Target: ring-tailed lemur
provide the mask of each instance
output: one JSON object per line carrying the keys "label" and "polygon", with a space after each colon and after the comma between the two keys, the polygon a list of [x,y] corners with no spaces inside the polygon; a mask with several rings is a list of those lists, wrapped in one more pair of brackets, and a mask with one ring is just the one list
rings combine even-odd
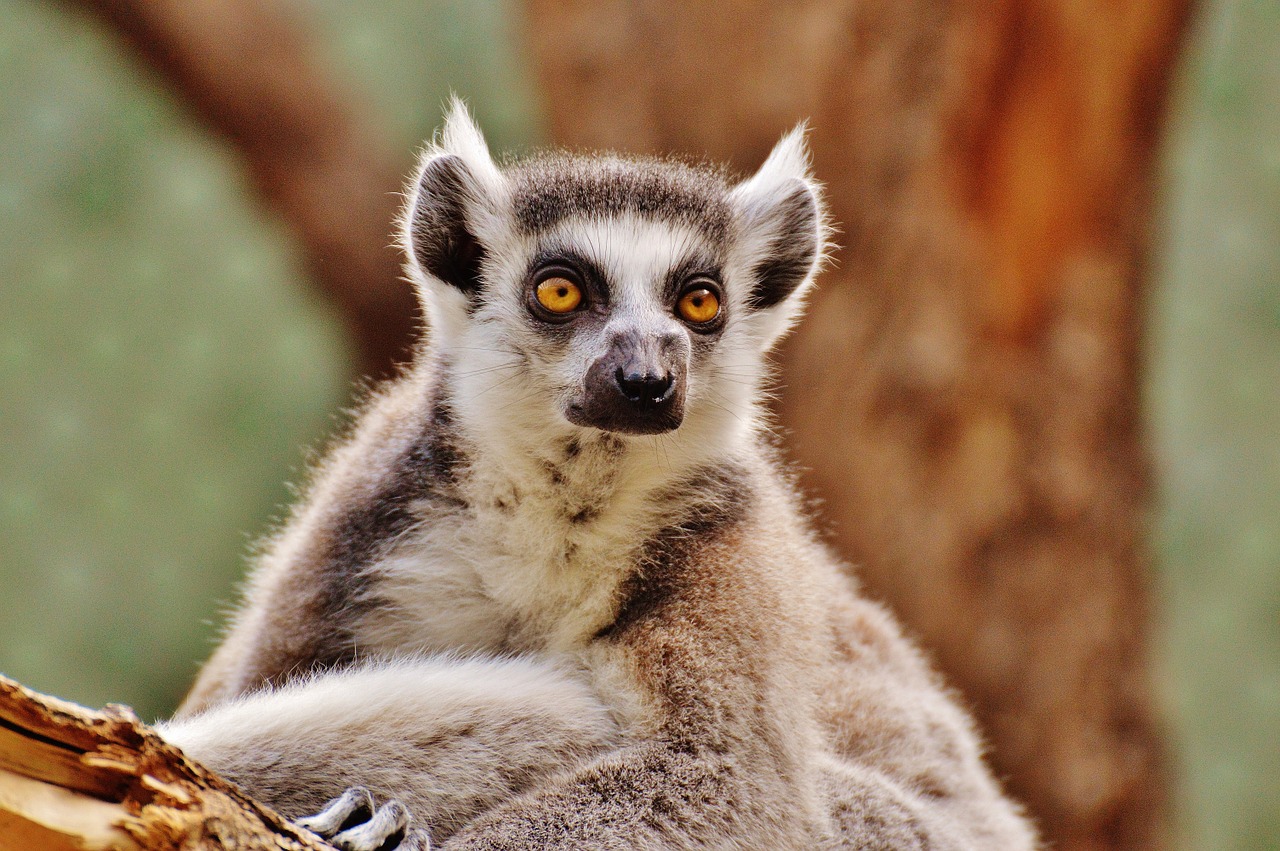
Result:
{"label": "ring-tailed lemur", "polygon": [[319,469],[304,501],[263,554],[231,630],[165,735],[291,818],[325,811],[302,822],[347,848],[370,849],[403,837],[402,848],[438,843],[446,849],[915,848],[1028,849],[1036,844],[1031,829],[989,776],[969,721],[883,610],[858,596],[841,567],[815,539],[769,441],[761,404],[766,352],[791,324],[824,254],[829,227],[799,129],[782,139],[755,176],[734,184],[718,171],[664,160],[548,154],[498,167],[464,108],[455,102],[439,141],[425,152],[403,222],[403,241],[431,334],[409,370],[375,397],[349,436]]}

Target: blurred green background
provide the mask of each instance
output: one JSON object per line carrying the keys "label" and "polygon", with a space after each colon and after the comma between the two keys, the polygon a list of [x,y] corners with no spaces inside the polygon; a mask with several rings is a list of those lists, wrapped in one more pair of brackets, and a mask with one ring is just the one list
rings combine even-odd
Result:
{"label": "blurred green background", "polygon": [[[149,719],[169,712],[210,648],[220,609],[230,603],[251,543],[281,511],[310,447],[319,445],[350,398],[346,350],[334,317],[309,292],[283,226],[253,200],[235,159],[146,77],[97,23],[36,0],[0,1],[0,670],[34,687],[91,705],[126,701]],[[1176,94],[1166,156],[1148,340],[1148,413],[1162,491],[1155,523],[1161,620],[1156,653],[1182,776],[1182,847],[1200,849],[1280,849],[1280,1],[1216,0],[1202,4]],[[391,0],[370,4],[307,0],[308,16],[335,73],[357,91],[406,158],[438,123],[439,104],[451,89],[469,98],[496,148],[524,147],[543,138],[511,5],[503,2]]]}

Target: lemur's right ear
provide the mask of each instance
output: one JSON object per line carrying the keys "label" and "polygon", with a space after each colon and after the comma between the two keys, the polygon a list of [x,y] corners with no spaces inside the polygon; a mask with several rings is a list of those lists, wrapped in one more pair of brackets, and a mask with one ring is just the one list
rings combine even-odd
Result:
{"label": "lemur's right ear", "polygon": [[752,308],[749,323],[758,330],[767,349],[797,318],[805,294],[824,259],[831,229],[819,185],[811,176],[809,155],[805,140],[806,127],[802,124],[780,140],[756,174],[734,187],[730,197],[735,213],[738,249],[750,273],[750,290],[745,301]]}
{"label": "lemur's right ear", "polygon": [[481,269],[486,249],[498,220],[499,201],[505,195],[505,182],[490,154],[484,139],[461,100],[455,97],[438,140],[424,152],[405,215],[404,238],[410,259],[424,275],[440,280],[468,294],[478,291],[481,284]]}

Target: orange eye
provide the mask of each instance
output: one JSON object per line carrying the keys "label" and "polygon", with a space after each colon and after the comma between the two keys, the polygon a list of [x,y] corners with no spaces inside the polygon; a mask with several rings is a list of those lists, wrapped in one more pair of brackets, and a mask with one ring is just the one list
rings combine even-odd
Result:
{"label": "orange eye", "polygon": [[542,307],[554,314],[568,314],[577,308],[582,302],[582,291],[578,285],[563,277],[550,277],[537,284],[535,293],[537,300]]}
{"label": "orange eye", "polygon": [[715,319],[720,311],[720,303],[716,294],[710,289],[699,287],[688,291],[681,296],[677,304],[677,312],[685,321],[695,324],[705,324]]}

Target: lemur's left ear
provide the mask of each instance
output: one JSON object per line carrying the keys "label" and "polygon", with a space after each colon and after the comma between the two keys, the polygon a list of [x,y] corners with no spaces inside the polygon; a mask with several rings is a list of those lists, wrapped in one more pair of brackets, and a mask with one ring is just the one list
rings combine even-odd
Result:
{"label": "lemur's left ear", "polygon": [[481,266],[499,219],[499,209],[506,190],[505,180],[493,160],[483,137],[461,100],[455,97],[451,102],[444,127],[437,141],[423,152],[417,177],[411,188],[403,223],[403,238],[411,266],[468,294],[476,292],[480,287]]}
{"label": "lemur's left ear", "polygon": [[736,186],[731,193],[738,239],[752,273],[753,285],[747,304],[758,309],[771,308],[802,292],[812,280],[824,256],[829,229],[819,186],[812,178],[805,138],[806,127],[802,124],[782,138],[755,175]]}

